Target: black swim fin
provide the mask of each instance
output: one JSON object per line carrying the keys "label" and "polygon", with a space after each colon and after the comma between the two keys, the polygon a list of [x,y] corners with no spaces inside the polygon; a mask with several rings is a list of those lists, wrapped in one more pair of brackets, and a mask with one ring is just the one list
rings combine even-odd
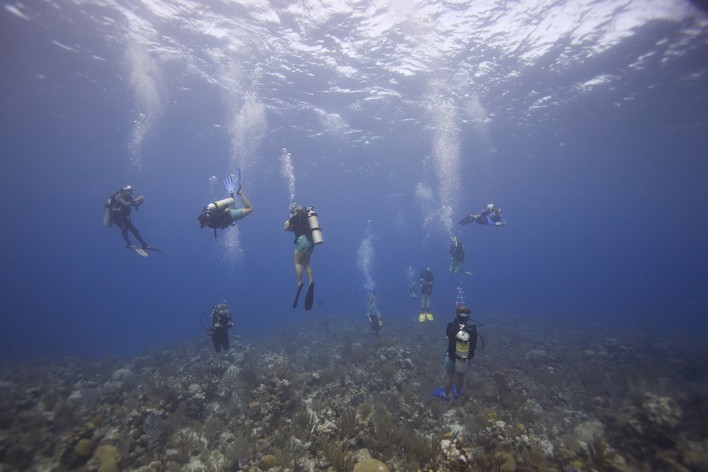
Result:
{"label": "black swim fin", "polygon": [[463,225],[467,225],[475,221],[476,219],[476,215],[472,214],[460,220],[458,224]]}
{"label": "black swim fin", "polygon": [[299,285],[297,289],[296,293],[292,306],[293,309],[297,307],[298,302],[303,286],[304,285]]}
{"label": "black swim fin", "polygon": [[313,306],[314,296],[314,283],[311,283],[308,288],[305,299],[305,303],[304,306],[305,310],[311,310]]}
{"label": "black swim fin", "polygon": [[142,249],[146,250],[155,251],[165,256],[169,256],[166,253],[157,248],[150,246],[146,246]]}

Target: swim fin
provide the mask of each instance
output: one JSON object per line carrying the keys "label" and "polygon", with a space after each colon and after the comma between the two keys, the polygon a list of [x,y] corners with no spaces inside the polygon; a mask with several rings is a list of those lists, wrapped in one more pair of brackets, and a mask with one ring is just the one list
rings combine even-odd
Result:
{"label": "swim fin", "polygon": [[462,225],[466,225],[471,223],[475,221],[477,216],[478,215],[472,214],[464,218],[459,221],[459,224]]}
{"label": "swim fin", "polygon": [[148,254],[145,249],[135,246],[130,245],[132,246],[128,246],[128,248],[134,250],[139,256],[144,257],[148,257]]}
{"label": "swim fin", "polygon": [[293,309],[297,307],[298,302],[303,286],[302,284],[299,284],[296,293],[292,306]]}
{"label": "swim fin", "polygon": [[445,388],[443,387],[438,387],[431,392],[431,395],[441,398],[449,402],[450,398],[451,397],[445,396]]}
{"label": "swim fin", "polygon": [[422,312],[419,314],[418,321],[422,323],[423,322],[425,321],[425,313]]}
{"label": "swim fin", "polygon": [[169,256],[166,253],[157,248],[151,246],[147,246],[142,250],[148,250],[157,252],[165,256]]}
{"label": "swim fin", "polygon": [[240,168],[237,168],[236,171],[234,183],[234,188],[236,188],[236,193],[238,193],[241,189],[241,172]]}
{"label": "swim fin", "polygon": [[314,298],[314,283],[310,283],[308,287],[308,290],[306,294],[304,306],[305,310],[311,310],[313,306]]}
{"label": "swim fin", "polygon": [[458,399],[460,397],[464,395],[464,390],[457,391],[457,385],[455,384],[453,384],[451,389],[451,393],[452,393],[454,399]]}
{"label": "swim fin", "polygon": [[233,194],[234,188],[234,181],[232,176],[231,175],[227,175],[224,180],[224,185],[226,189],[229,194]]}

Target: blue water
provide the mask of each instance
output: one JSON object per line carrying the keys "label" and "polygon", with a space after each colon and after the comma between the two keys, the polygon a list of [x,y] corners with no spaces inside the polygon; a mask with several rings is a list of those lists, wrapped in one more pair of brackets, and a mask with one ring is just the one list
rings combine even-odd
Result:
{"label": "blue water", "polygon": [[[149,4],[61,2],[3,2],[0,11],[0,141],[1,145],[0,352],[3,358],[128,355],[201,337],[200,314],[223,299],[230,305],[238,333],[248,340],[286,331],[304,317],[332,317],[366,323],[367,293],[361,284],[374,280],[384,320],[416,323],[420,305],[406,295],[409,265],[418,273],[429,264],[436,276],[431,306],[441,322],[451,315],[460,291],[477,317],[576,318],[581,330],[591,321],[700,334],[708,330],[708,18],[690,3],[672,2],[673,8],[613,8],[615,2],[597,2],[591,10],[599,26],[588,25],[588,13],[539,3],[541,10],[492,2],[417,2],[418,8],[366,9],[351,1],[300,9],[299,4],[169,8],[170,1]],[[292,261],[292,234],[281,231],[292,197],[280,155],[290,152],[296,201],[316,208],[326,239],[311,258],[318,290],[313,311],[290,308],[296,285]],[[146,240],[170,255],[141,258],[124,247],[118,228],[102,228],[103,204],[109,195],[128,183],[146,200],[132,218]],[[214,240],[195,220],[204,204],[226,195],[220,181],[237,167],[243,170],[243,187],[256,211]],[[508,224],[500,228],[456,225],[457,220],[491,202],[502,207]],[[449,236],[456,234],[467,249],[467,278],[447,273]],[[536,27],[552,13],[569,16],[547,28]],[[479,23],[453,21],[465,13]],[[481,3],[489,15],[472,15]]]}

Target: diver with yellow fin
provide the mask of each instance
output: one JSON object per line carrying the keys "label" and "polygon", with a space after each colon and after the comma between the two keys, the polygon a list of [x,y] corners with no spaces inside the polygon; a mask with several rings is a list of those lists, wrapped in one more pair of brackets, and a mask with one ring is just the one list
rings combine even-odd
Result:
{"label": "diver with yellow fin", "polygon": [[418,322],[431,321],[434,319],[430,309],[431,298],[434,276],[430,267],[426,267],[420,274],[419,279],[419,283],[421,295],[421,311],[418,318]]}
{"label": "diver with yellow fin", "polygon": [[[245,195],[241,187],[241,172],[237,167],[235,175],[230,175],[225,178],[224,184],[230,196],[224,199],[208,204],[202,211],[198,218],[200,224],[200,228],[209,227],[213,229],[213,238],[217,239],[217,234],[216,230],[219,228],[224,229],[229,227],[235,225],[237,221],[246,217],[253,211],[253,206]],[[239,195],[243,203],[243,207],[239,208],[235,208],[235,194]],[[234,193],[234,191],[237,185],[237,189]]]}
{"label": "diver with yellow fin", "polygon": [[311,256],[315,246],[323,243],[324,241],[317,214],[312,207],[302,207],[294,202],[290,206],[291,217],[285,221],[284,230],[294,232],[295,236],[294,242],[295,246],[294,258],[294,262],[298,286],[292,307],[296,309],[303,286],[302,273],[304,268],[308,278],[309,284],[305,299],[304,309],[308,310],[312,309],[314,298],[314,282],[310,262]]}

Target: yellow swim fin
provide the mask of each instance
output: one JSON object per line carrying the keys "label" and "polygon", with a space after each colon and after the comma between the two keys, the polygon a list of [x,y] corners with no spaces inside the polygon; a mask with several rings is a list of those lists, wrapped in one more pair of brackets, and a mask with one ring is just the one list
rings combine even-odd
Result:
{"label": "yellow swim fin", "polygon": [[432,314],[428,312],[424,315],[426,316],[427,320],[432,321],[434,319]]}
{"label": "yellow swim fin", "polygon": [[421,312],[418,318],[418,321],[422,323],[423,322],[425,321],[426,317],[425,318],[425,313],[423,313]]}

